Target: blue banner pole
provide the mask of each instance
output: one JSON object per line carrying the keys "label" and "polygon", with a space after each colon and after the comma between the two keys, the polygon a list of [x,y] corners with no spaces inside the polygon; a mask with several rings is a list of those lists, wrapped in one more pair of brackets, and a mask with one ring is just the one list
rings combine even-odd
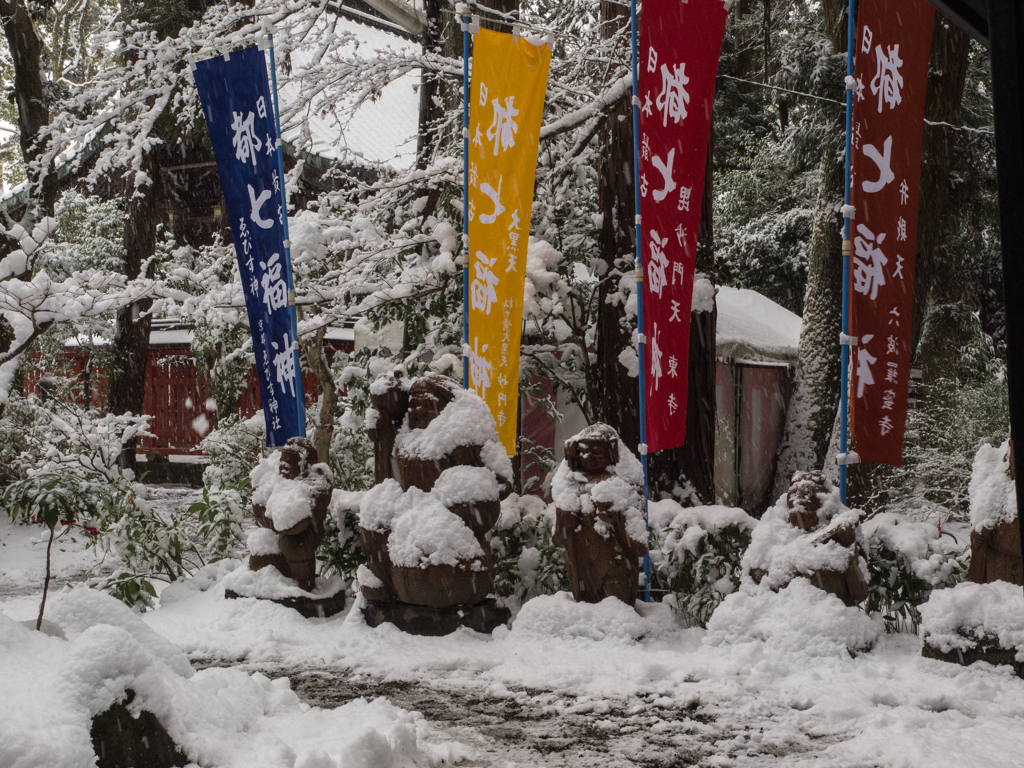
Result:
{"label": "blue banner pole", "polygon": [[[647,531],[647,543],[650,547],[648,460],[646,437],[645,337],[644,330],[642,249],[640,204],[639,137],[638,38],[638,29],[636,0],[631,0],[631,43],[632,71],[633,165],[635,214],[635,269],[637,305],[640,441],[639,450],[643,471],[644,518]],[[644,556],[644,602],[650,602],[650,553]]]}
{"label": "blue banner pole", "polygon": [[845,505],[847,498],[848,425],[850,347],[849,328],[850,289],[851,221],[854,212],[851,206],[852,127],[855,23],[855,0],[848,0],[848,45],[846,86],[845,165],[844,207],[844,233],[842,247],[842,313],[840,427],[839,483],[841,500]]}
{"label": "blue banner pole", "polygon": [[296,375],[295,379],[298,426],[301,436],[306,436],[305,400],[303,379],[301,369],[298,339],[296,298],[290,254],[290,243],[288,226],[287,203],[283,158],[283,141],[281,127],[276,72],[275,53],[272,33],[267,38],[270,60],[270,67],[274,114],[278,134],[276,153],[280,183],[280,192],[285,255],[286,279],[288,290],[288,301]]}
{"label": "blue banner pole", "polygon": [[[463,39],[463,166],[463,246],[462,250],[463,266],[463,317],[462,322],[463,354],[463,389],[469,389],[469,359],[468,355],[469,343],[469,283],[470,265],[469,236],[469,112],[470,91],[469,64],[470,16],[464,14],[461,19]],[[460,4],[460,9],[465,13],[466,7]]]}

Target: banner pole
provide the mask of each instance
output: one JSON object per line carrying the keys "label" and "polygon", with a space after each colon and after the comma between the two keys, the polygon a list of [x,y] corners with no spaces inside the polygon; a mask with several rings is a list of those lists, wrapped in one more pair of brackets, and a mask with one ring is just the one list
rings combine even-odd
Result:
{"label": "banner pole", "polygon": [[[637,306],[638,344],[639,421],[640,439],[639,451],[643,470],[644,515],[648,549],[650,548],[648,458],[646,438],[645,343],[643,305],[643,284],[640,191],[639,148],[639,109],[638,66],[638,30],[636,0],[631,0],[631,49],[632,71],[633,164],[635,215],[635,267]],[[644,556],[644,602],[650,602],[650,552]]]}
{"label": "banner pole", "polygon": [[280,197],[283,234],[284,257],[288,295],[289,315],[292,334],[292,340],[295,370],[295,385],[298,428],[302,437],[306,437],[305,398],[298,343],[296,298],[290,254],[290,244],[288,225],[286,188],[283,161],[283,142],[281,128],[276,72],[275,54],[272,34],[268,34],[267,38],[269,50],[274,116],[278,136],[276,152],[280,185]]}
{"label": "banner pole", "polygon": [[[463,269],[463,318],[462,323],[463,353],[463,371],[462,382],[464,390],[469,388],[469,275],[470,271],[469,230],[469,114],[470,89],[469,68],[469,44],[471,19],[469,15],[462,15],[463,56],[463,217],[463,245],[462,249]],[[461,4],[459,10],[466,11],[467,7]]]}
{"label": "banner pole", "polygon": [[850,308],[850,283],[851,223],[853,212],[851,204],[853,86],[855,30],[855,0],[848,0],[848,43],[846,89],[845,146],[844,225],[842,249],[842,309],[840,433],[839,478],[841,502],[845,505],[847,498],[849,370],[850,360],[849,316]]}

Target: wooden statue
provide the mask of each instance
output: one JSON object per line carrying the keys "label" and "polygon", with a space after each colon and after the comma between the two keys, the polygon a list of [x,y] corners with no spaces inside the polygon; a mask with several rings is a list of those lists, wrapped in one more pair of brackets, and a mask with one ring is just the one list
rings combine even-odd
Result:
{"label": "wooden statue", "polygon": [[565,442],[565,460],[558,470],[552,484],[556,507],[556,524],[553,540],[556,545],[564,548],[572,593],[577,601],[596,603],[612,595],[632,606],[636,601],[640,574],[639,559],[647,554],[646,531],[643,520],[642,493],[642,469],[638,460],[625,448],[614,429],[605,424],[594,424]]}
{"label": "wooden statue", "polygon": [[305,514],[298,521],[283,530],[275,527],[274,522],[267,514],[266,504],[253,503],[254,517],[259,525],[278,534],[280,554],[251,554],[250,569],[255,571],[268,566],[276,567],[283,575],[295,579],[301,589],[312,592],[316,585],[316,551],[324,535],[324,524],[333,491],[333,483],[330,471],[325,465],[318,463],[318,454],[311,440],[304,437],[292,437],[281,450],[278,473],[282,479],[300,481],[307,486],[309,501]]}

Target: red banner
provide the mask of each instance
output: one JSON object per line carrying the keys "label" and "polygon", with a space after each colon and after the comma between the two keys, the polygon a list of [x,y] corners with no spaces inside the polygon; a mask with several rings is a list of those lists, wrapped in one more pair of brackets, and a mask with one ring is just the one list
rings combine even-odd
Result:
{"label": "red banner", "polygon": [[705,167],[718,61],[727,13],[723,0],[645,0],[641,14],[638,64],[639,92],[641,228],[645,354],[647,442],[650,452],[684,445],[687,392],[687,359],[695,259]]}
{"label": "red banner", "polygon": [[911,330],[923,125],[929,56],[934,10],[925,0],[860,0],[856,42],[851,201],[856,211],[851,223],[850,296],[850,335],[857,338],[851,365],[851,419],[852,445],[862,461],[901,465],[911,358]]}

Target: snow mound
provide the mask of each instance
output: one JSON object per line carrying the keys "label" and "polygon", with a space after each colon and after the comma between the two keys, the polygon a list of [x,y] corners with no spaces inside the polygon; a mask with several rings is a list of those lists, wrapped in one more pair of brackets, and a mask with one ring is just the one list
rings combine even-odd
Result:
{"label": "snow mound", "polygon": [[460,562],[483,557],[484,552],[479,542],[463,520],[444,506],[434,495],[425,493],[412,487],[405,495],[405,502],[409,510],[395,520],[388,542],[388,552],[393,565],[400,567],[422,567],[428,565],[456,565]]}
{"label": "snow mound", "polygon": [[[400,768],[435,765],[451,757],[452,747],[425,744],[430,728],[421,715],[397,708],[382,698],[369,703],[361,698],[330,711],[302,704],[285,678],[273,680],[236,669],[211,668],[186,676],[178,674],[136,637],[147,637],[142,620],[129,612],[123,627],[94,623],[68,642],[26,629],[0,613],[0,676],[5,688],[0,700],[0,765],[21,768],[77,768],[95,764],[90,735],[92,718],[125,698],[129,688],[136,693],[130,712],[151,711],[191,762],[223,768]],[[65,619],[86,607],[73,601],[65,607]],[[104,608],[104,617],[117,615]]]}
{"label": "snow mound", "polygon": [[769,652],[804,654],[811,656],[847,656],[849,652],[869,650],[884,631],[884,625],[880,618],[871,618],[860,609],[846,606],[836,597],[815,587],[803,579],[797,579],[777,593],[769,591],[753,594],[741,591],[728,595],[715,611],[708,623],[708,632],[703,641],[706,646],[727,646],[745,643],[763,643]]}
{"label": "snow mound", "polygon": [[[840,502],[838,489],[831,489],[830,494],[820,494],[822,505],[817,513],[820,521],[827,524],[811,534],[791,524],[785,494],[763,516],[760,523],[753,529],[751,543],[741,561],[743,576],[741,588],[749,593],[768,590],[777,590],[801,575],[810,575],[825,569],[842,573],[846,571],[858,547],[845,547],[835,541],[821,542],[821,538],[837,528],[848,525],[854,527],[861,551],[867,551],[863,533],[858,526],[861,515],[860,511],[848,508]],[[756,585],[751,576],[752,571],[764,574]],[[871,580],[865,569],[863,574],[866,583]],[[866,563],[861,560],[861,566],[866,569]]]}
{"label": "snow mound", "polygon": [[59,625],[69,639],[74,640],[91,628],[98,625],[107,625],[124,630],[151,655],[179,675],[189,678],[194,672],[185,654],[170,642],[156,633],[122,602],[103,592],[85,587],[63,589],[46,607],[46,618]]}
{"label": "snow mound", "polygon": [[645,639],[654,639],[678,630],[668,605],[659,604],[638,605],[637,611],[614,597],[609,597],[597,604],[577,603],[569,592],[559,592],[553,595],[538,596],[524,604],[512,626],[511,638],[528,637],[558,638],[565,640],[581,639],[600,642],[632,643]]}
{"label": "snow mound", "polygon": [[276,555],[281,554],[280,543],[278,534],[266,528],[261,528],[251,531],[247,538],[247,547],[250,554],[255,555]]}
{"label": "snow mound", "polygon": [[254,572],[244,565],[226,576],[220,584],[225,588],[245,597],[256,597],[264,599],[280,599],[294,597],[303,597],[326,598],[334,595],[347,587],[345,582],[340,576],[316,577],[316,587],[311,593],[301,589],[296,580],[285,576],[274,567],[266,567]]}
{"label": "snow mound", "polygon": [[498,500],[500,490],[495,474],[487,467],[455,466],[445,470],[434,484],[432,491],[445,506],[468,503]]}
{"label": "snow mound", "polygon": [[922,638],[931,646],[945,653],[955,650],[967,650],[986,639],[998,641],[1000,647],[1007,650],[1016,650],[1015,660],[1024,662],[1024,610],[1021,587],[1004,581],[996,581],[988,584],[961,583],[952,588],[933,591],[928,601],[919,607],[922,617],[921,630]]}
{"label": "snow mound", "polygon": [[387,478],[381,483],[366,491],[360,502],[359,509],[359,524],[362,529],[381,532],[391,530],[393,519],[405,511],[405,493],[398,482],[392,478]]}
{"label": "snow mound", "polygon": [[674,528],[694,531],[689,537],[692,541],[686,548],[692,554],[696,554],[695,547],[696,543],[705,533],[716,535],[726,528],[732,526],[745,531],[753,531],[759,522],[741,509],[719,505],[713,505],[685,508],[672,499],[649,502],[648,511],[651,527],[662,531]]}
{"label": "snow mound", "polygon": [[229,573],[236,569],[240,564],[240,560],[224,559],[204,566],[189,577],[179,579],[164,588],[159,597],[160,606],[165,606],[194,596],[199,593],[205,592],[215,585]]}
{"label": "snow mound", "polygon": [[1009,461],[1009,442],[1007,441],[997,448],[985,443],[978,451],[974,461],[969,488],[970,512],[971,529],[979,531],[988,528],[994,528],[1002,523],[1012,523],[1017,516],[1017,508],[1014,484],[1008,475]]}

